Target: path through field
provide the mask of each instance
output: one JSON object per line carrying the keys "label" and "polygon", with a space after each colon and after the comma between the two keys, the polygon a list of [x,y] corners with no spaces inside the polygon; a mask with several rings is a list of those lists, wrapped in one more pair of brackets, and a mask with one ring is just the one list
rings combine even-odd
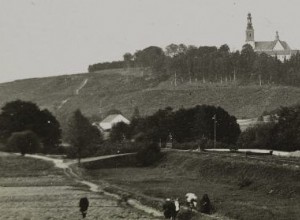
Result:
{"label": "path through field", "polygon": [[[32,157],[54,162],[55,166],[61,169],[54,169],[53,173],[30,173],[23,176],[21,173],[16,175],[9,172],[5,175],[0,177],[0,220],[56,220],[67,219],[71,220],[82,219],[79,210],[78,204],[81,197],[88,197],[90,204],[88,211],[87,220],[132,219],[161,219],[161,213],[154,210],[152,214],[146,212],[151,212],[151,208],[141,206],[138,210],[122,200],[116,195],[105,193],[94,183],[81,179],[74,173],[70,167],[75,161],[69,161],[65,163],[61,160],[47,157],[32,155]],[[3,157],[10,157],[4,155],[0,155],[0,162]],[[17,166],[15,170],[19,170]],[[16,156],[10,156],[16,158]]]}
{"label": "path through field", "polygon": [[[83,80],[83,81],[75,91],[75,95],[79,95],[81,89],[87,84],[88,80],[87,78]],[[70,97],[66,99],[62,101],[61,101],[60,105],[56,108],[59,109],[60,109],[72,98]]]}
{"label": "path through field", "polygon": [[[55,166],[64,170],[64,172],[67,176],[72,178],[77,182],[84,185],[88,186],[91,192],[101,193],[106,196],[111,197],[118,200],[122,200],[122,198],[115,194],[109,193],[104,191],[97,185],[91,182],[84,180],[80,179],[80,178],[77,174],[73,172],[70,166],[78,162],[75,160],[71,160],[67,162],[65,162],[61,159],[56,159],[38,155],[27,155],[30,157],[54,162]],[[153,220],[153,217],[162,217],[162,213],[159,211],[147,206],[143,205],[138,201],[133,199],[129,199],[131,200],[125,201],[133,207],[139,210],[151,215]],[[124,154],[111,155],[86,158],[81,160],[81,163],[89,162],[97,160],[105,159],[115,157],[119,157],[121,156],[135,154],[133,153],[126,153]]]}

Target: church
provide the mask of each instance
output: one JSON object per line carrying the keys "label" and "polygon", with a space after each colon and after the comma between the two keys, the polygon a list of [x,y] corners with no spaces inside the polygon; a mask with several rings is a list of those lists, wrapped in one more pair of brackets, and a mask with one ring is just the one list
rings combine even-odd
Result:
{"label": "church", "polygon": [[286,41],[284,41],[280,40],[279,35],[277,30],[276,32],[275,39],[272,41],[255,41],[254,34],[254,29],[252,24],[252,20],[251,13],[249,13],[247,19],[246,39],[246,43],[251,45],[256,53],[265,53],[269,55],[275,57],[276,55],[279,60],[283,61],[286,59],[290,59],[290,57],[298,52],[298,50],[294,50],[290,48]]}

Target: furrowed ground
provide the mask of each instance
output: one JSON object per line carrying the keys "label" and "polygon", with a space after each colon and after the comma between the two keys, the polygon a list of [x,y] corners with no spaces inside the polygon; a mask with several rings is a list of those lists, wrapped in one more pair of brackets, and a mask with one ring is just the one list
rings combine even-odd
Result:
{"label": "furrowed ground", "polygon": [[158,219],[136,210],[124,204],[103,194],[91,192],[83,185],[76,183],[72,177],[67,177],[62,169],[54,168],[53,163],[30,158],[1,153],[0,154],[0,220],[14,220],[18,219],[23,220],[59,220],[66,219],[71,220],[82,219],[79,210],[78,203],[80,198],[84,197],[88,197],[90,202],[87,219],[91,220],[102,219],[100,220],[119,219]]}
{"label": "furrowed ground", "polygon": [[147,168],[136,167],[133,162],[134,157],[130,156],[128,159],[109,160],[87,163],[84,169],[80,170],[82,176],[91,180],[96,181],[100,184],[109,183],[106,190],[118,191],[132,197],[136,197],[153,206],[159,206],[163,198],[170,197],[174,198],[179,197],[181,201],[184,201],[184,195],[188,192],[195,192],[200,198],[204,193],[208,194],[215,208],[216,216],[225,216],[234,219],[256,220],[281,219],[300,219],[300,171],[299,167],[300,163],[299,158],[291,159],[285,159],[278,157],[270,156],[248,157],[240,154],[214,153],[172,152],[167,152],[161,161],[155,165]]}

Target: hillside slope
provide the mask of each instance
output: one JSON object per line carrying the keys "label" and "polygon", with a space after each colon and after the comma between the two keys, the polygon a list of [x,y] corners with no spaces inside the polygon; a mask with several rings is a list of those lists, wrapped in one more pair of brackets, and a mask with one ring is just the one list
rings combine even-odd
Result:
{"label": "hillside slope", "polygon": [[105,71],[98,73],[88,73],[42,78],[38,78],[22,80],[0,84],[0,106],[3,106],[6,102],[18,99],[26,100],[35,102],[42,108],[47,108],[51,111],[62,121],[75,109],[80,108],[85,115],[90,116],[101,113],[104,113],[112,109],[118,109],[122,111],[125,116],[130,117],[135,106],[138,106],[141,114],[144,115],[150,114],[156,111],[160,108],[170,106],[176,109],[183,107],[191,107],[199,104],[204,104],[220,106],[238,118],[250,118],[257,117],[265,110],[272,110],[281,106],[286,106],[295,104],[300,102],[300,88],[291,87],[269,86],[243,86],[218,84],[184,83],[175,87],[171,84],[171,81],[159,82],[151,79],[122,74],[118,71]]}

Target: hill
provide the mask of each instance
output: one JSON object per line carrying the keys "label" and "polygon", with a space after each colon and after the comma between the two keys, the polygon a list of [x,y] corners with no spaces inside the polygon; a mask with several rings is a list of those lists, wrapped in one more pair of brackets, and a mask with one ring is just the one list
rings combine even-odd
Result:
{"label": "hill", "polygon": [[112,109],[117,109],[122,111],[124,115],[130,118],[135,107],[138,106],[141,114],[144,115],[150,114],[156,111],[160,108],[164,108],[170,106],[176,109],[183,107],[191,107],[196,105],[205,104],[220,106],[238,118],[250,118],[257,117],[265,111],[269,111],[282,106],[292,105],[300,102],[300,88],[284,86],[261,86],[255,85],[241,86],[234,84],[215,84],[196,82],[191,83],[182,81],[175,87],[171,80],[161,82],[146,76],[141,78],[142,74],[141,70],[127,71],[120,69],[100,71],[97,73],[87,73],[21,80],[0,84],[0,106],[2,106],[7,102],[18,99],[26,100],[35,102],[42,108],[47,108],[56,115],[63,125],[65,120],[75,109],[80,108],[85,115],[92,116],[100,113],[104,113]]}

